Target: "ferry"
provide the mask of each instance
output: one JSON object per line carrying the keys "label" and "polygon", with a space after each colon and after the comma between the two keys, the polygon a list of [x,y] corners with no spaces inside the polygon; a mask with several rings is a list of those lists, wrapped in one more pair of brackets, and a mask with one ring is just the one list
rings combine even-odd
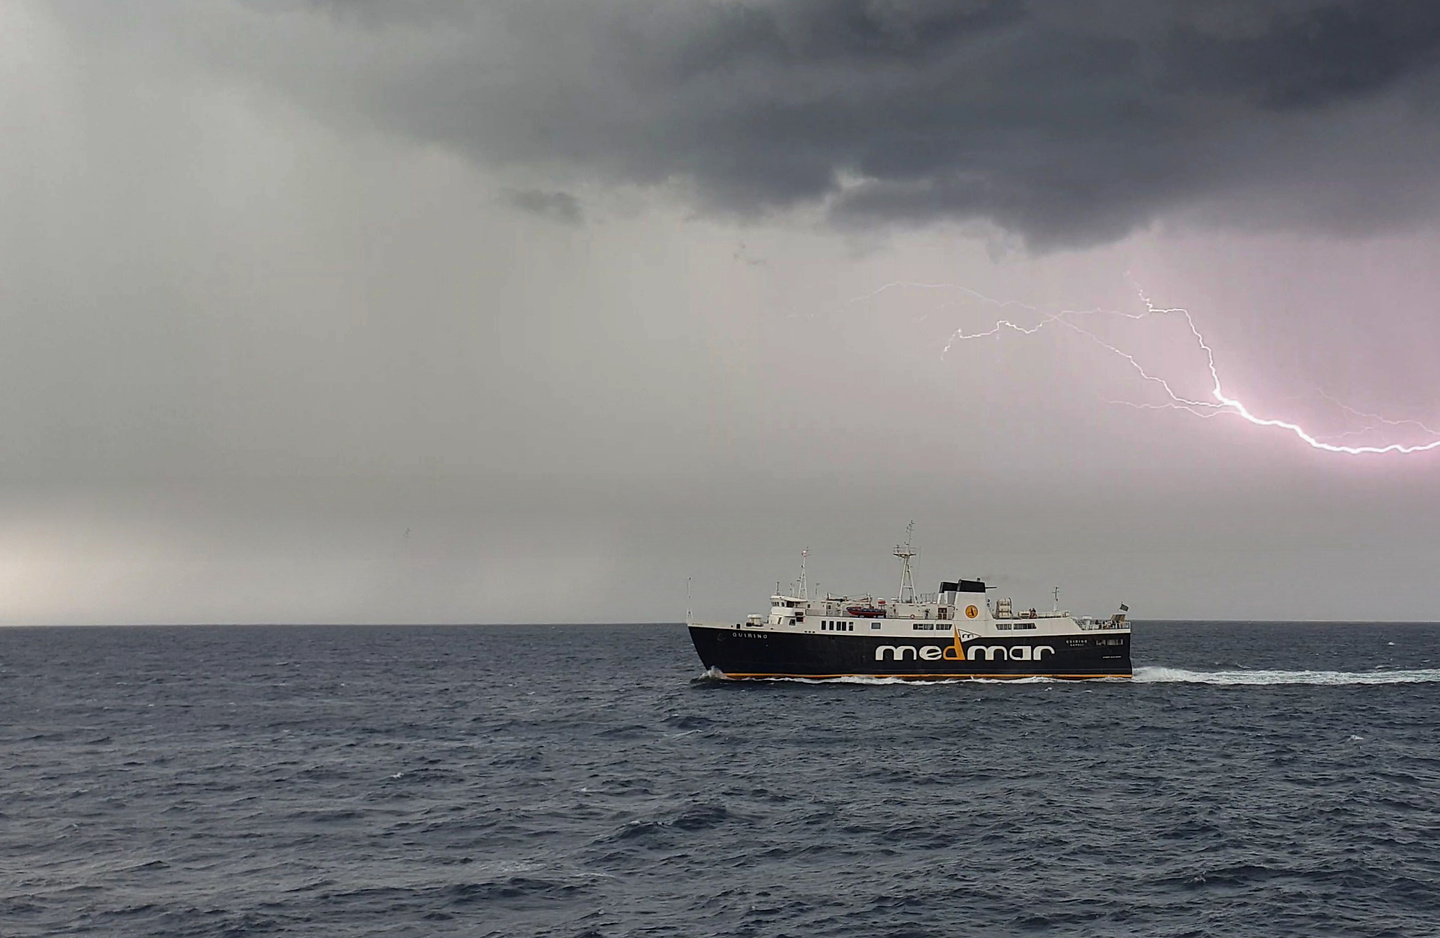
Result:
{"label": "ferry", "polygon": [[1015,610],[1010,599],[987,597],[992,588],[976,578],[941,581],[935,594],[916,593],[910,563],[918,554],[908,539],[893,552],[903,565],[899,595],[893,599],[826,595],[811,599],[805,577],[805,550],[801,556],[801,574],[790,594],[775,591],[768,615],[750,614],[742,623],[687,622],[689,633],[709,677],[728,679],[880,677],[919,680],[1049,678],[1064,679],[1131,678],[1129,607],[1122,603],[1110,617],[1075,617],[1059,608],[1059,589],[1054,590],[1055,606],[1051,611]]}

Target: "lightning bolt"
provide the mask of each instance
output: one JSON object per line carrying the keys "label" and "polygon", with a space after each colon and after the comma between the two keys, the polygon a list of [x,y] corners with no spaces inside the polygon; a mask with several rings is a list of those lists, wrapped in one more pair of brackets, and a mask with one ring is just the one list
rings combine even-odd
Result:
{"label": "lightning bolt", "polygon": [[[872,299],[889,290],[900,288],[958,291],[988,305],[1003,309],[1016,308],[1041,315],[1034,325],[1026,326],[1009,319],[997,319],[991,329],[970,333],[957,329],[945,344],[940,357],[945,358],[958,343],[996,337],[1010,331],[1027,337],[1052,326],[1067,329],[1085,338],[1124,361],[1142,380],[1159,388],[1168,399],[1158,403],[1108,402],[1137,408],[1179,410],[1204,418],[1231,414],[1259,427],[1286,431],[1315,450],[1344,455],[1414,454],[1440,449],[1440,433],[1417,420],[1394,420],[1353,408],[1320,391],[1321,395],[1347,414],[1372,422],[1363,428],[1338,435],[1342,438],[1384,428],[1415,427],[1434,439],[1417,444],[1349,445],[1323,440],[1293,421],[1258,415],[1242,401],[1225,392],[1212,347],[1206,341],[1188,308],[1156,306],[1142,288],[1131,281],[1145,310],[1134,313],[1103,309],[1066,309],[1045,314],[1037,307],[1011,300],[1001,301],[959,284],[895,281],[854,299],[852,303]],[[1203,354],[1211,383],[1210,400],[1194,399],[1177,392],[1165,378],[1148,370],[1135,356],[1079,324],[1076,319],[1101,315],[1136,320],[1159,316],[1183,318],[1197,349]]]}
{"label": "lightning bolt", "polygon": [[1329,401],[1342,411],[1358,418],[1376,421],[1358,430],[1347,432],[1339,436],[1345,436],[1364,433],[1377,429],[1381,425],[1391,427],[1412,426],[1431,436],[1440,436],[1440,431],[1437,431],[1417,420],[1411,419],[1391,420],[1379,415],[1358,410],[1345,404],[1323,390],[1317,390],[1318,395]]}

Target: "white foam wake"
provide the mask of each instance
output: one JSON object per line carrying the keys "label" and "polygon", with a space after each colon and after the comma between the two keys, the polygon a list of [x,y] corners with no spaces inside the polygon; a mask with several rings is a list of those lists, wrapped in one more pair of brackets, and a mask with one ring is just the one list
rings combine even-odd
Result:
{"label": "white foam wake", "polygon": [[1134,682],[1155,683],[1200,683],[1220,685],[1271,685],[1294,684],[1325,685],[1396,684],[1407,683],[1440,682],[1440,669],[1391,670],[1360,672],[1350,672],[1319,670],[1266,670],[1196,671],[1178,668],[1149,666],[1134,668]]}

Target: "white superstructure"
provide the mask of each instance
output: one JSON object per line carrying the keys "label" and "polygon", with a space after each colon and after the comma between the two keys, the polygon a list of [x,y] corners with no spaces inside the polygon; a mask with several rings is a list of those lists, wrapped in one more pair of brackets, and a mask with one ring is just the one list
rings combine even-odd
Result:
{"label": "white superstructure", "polygon": [[989,599],[986,585],[978,580],[943,581],[937,593],[917,593],[914,587],[911,560],[918,555],[908,541],[893,552],[902,563],[900,596],[888,600],[869,595],[809,597],[805,565],[808,550],[802,551],[801,572],[792,594],[772,594],[769,615],[750,614],[741,626],[748,630],[776,630],[798,634],[846,632],[876,636],[916,636],[925,632],[959,633],[962,640],[987,636],[1008,637],[1034,637],[1102,631],[1129,631],[1126,604],[1110,617],[1075,617],[1058,606],[1059,589],[1054,589],[1055,607],[1048,611],[1031,608],[1016,611],[1010,598]]}

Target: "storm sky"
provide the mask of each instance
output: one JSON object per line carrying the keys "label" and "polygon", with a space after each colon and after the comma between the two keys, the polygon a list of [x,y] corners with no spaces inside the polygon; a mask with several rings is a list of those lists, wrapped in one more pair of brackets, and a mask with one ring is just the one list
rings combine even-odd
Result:
{"label": "storm sky", "polygon": [[1206,357],[1178,313],[1145,316],[1145,302],[1190,310],[1230,396],[1337,445],[1428,444],[1440,428],[1440,6],[1424,0],[1275,0],[1198,4],[1146,0],[494,0],[147,0],[10,0],[0,16],[0,623],[680,621],[689,599],[698,618],[735,619],[796,575],[802,547],[820,590],[893,592],[900,574],[890,551],[914,519],[922,589],[952,576],[985,577],[1022,606],[1049,602],[1100,615],[1125,600],[1137,618],[1435,619],[1440,608],[1440,451],[1365,456],[1317,451],[1288,430],[1175,410],[1146,370],[1197,401],[1212,391]]}

